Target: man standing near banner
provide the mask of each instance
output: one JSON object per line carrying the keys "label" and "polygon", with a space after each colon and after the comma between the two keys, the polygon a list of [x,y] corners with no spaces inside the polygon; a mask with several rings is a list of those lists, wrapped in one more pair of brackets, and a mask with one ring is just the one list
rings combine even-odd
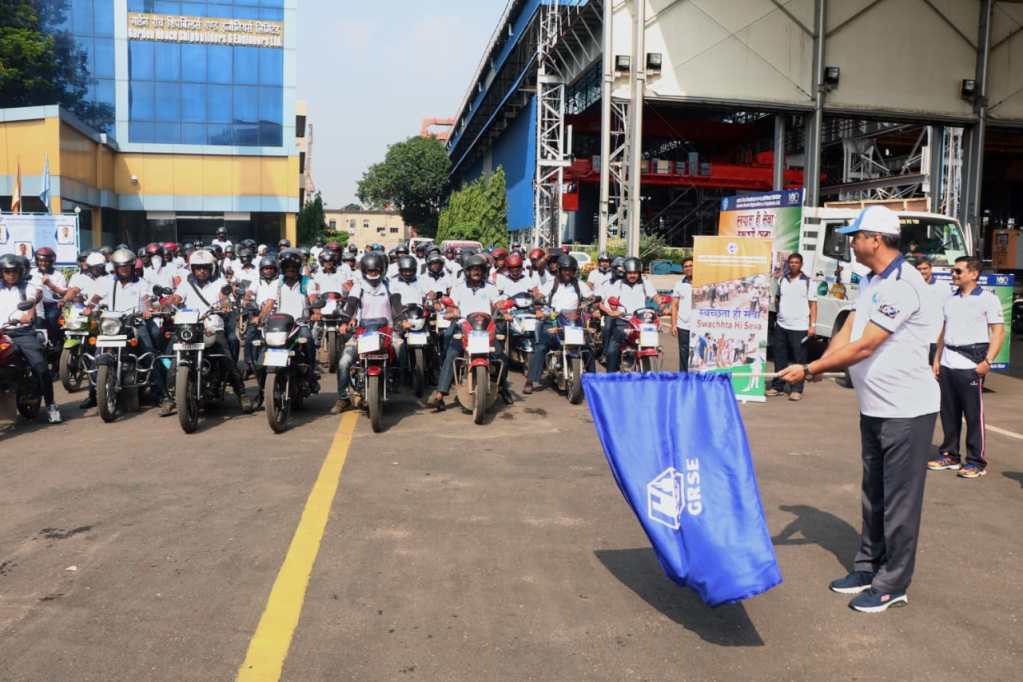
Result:
{"label": "man standing near banner", "polygon": [[[792,253],[787,260],[787,271],[778,282],[778,295],[777,320],[774,332],[774,358],[777,367],[786,367],[792,364],[803,365],[807,356],[805,342],[808,338],[814,336],[817,312],[816,292],[809,278],[802,273],[803,257],[798,253]],[[777,396],[783,394],[785,386],[783,381],[777,378],[766,392],[766,396]],[[794,383],[789,393],[789,400],[795,401],[801,400],[804,387],[802,383]]]}
{"label": "man standing near banner", "polygon": [[807,365],[791,365],[780,373],[781,380],[794,385],[830,370],[849,368],[859,403],[863,469],[862,492],[862,533],[853,573],[830,584],[831,591],[856,595],[849,607],[861,612],[879,613],[894,605],[905,605],[914,569],[928,458],[940,399],[939,387],[928,365],[928,349],[938,310],[920,273],[905,261],[899,250],[900,222],[898,216],[886,207],[875,205],[865,208],[849,226],[838,231],[852,236],[852,249],[858,263],[869,268],[871,274],[856,300],[856,309],[836,335],[822,358]]}
{"label": "man standing near banner", "polygon": [[687,258],[682,262],[683,275],[673,289],[672,296],[671,319],[672,317],[671,334],[677,338],[679,353],[679,370],[687,373],[690,350],[690,334],[692,326],[692,289],[691,280],[693,272],[693,258]]}

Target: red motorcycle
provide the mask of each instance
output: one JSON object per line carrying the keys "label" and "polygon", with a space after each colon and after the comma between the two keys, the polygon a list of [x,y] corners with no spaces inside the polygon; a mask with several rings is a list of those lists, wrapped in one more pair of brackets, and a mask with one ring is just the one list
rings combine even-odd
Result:
{"label": "red motorcycle", "polygon": [[[11,421],[15,419],[15,411],[10,409],[12,401],[17,412],[27,420],[33,420],[39,415],[42,399],[38,384],[25,358],[6,334],[6,329],[20,327],[20,323],[11,320],[0,326],[0,407],[4,418]],[[34,303],[30,301],[19,304],[18,311],[24,312],[32,308]]]}
{"label": "red motorcycle", "polygon": [[365,407],[369,416],[372,428],[375,433],[382,432],[382,416],[385,402],[396,387],[400,370],[393,344],[393,330],[389,325],[367,327],[359,326],[354,333],[357,343],[357,360],[350,369],[350,396],[353,407]]}
{"label": "red motorcycle", "polygon": [[[464,409],[472,412],[474,424],[482,424],[486,414],[494,405],[499,394],[501,376],[504,369],[504,362],[494,356],[497,339],[504,339],[504,335],[497,335],[494,317],[487,313],[472,313],[462,320],[453,338],[461,340],[463,345],[463,355],[455,359],[454,368],[455,389],[457,400]],[[450,306],[454,304],[450,299],[444,299],[443,304]],[[505,311],[514,304],[510,301],[505,301]]]}
{"label": "red motorcycle", "polygon": [[[625,325],[626,331],[625,340],[622,346],[620,371],[646,373],[660,370],[662,351],[659,344],[660,319],[657,311],[653,308],[639,308],[630,315],[618,318],[617,324]],[[610,297],[607,304],[612,310],[624,309],[617,297]]]}

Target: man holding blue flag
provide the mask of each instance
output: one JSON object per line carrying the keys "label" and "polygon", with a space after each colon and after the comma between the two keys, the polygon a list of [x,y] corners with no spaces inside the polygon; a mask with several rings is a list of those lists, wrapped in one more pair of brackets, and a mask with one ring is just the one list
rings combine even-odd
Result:
{"label": "man holding blue flag", "polygon": [[892,606],[908,604],[907,592],[914,570],[927,465],[940,397],[939,388],[927,361],[935,319],[940,313],[920,273],[900,255],[900,222],[897,215],[885,207],[876,205],[865,208],[851,225],[838,231],[852,236],[851,246],[858,263],[871,270],[865,286],[861,287],[854,312],[832,340],[823,358],[809,364],[788,366],[779,377],[790,385],[818,379],[823,372],[848,368],[859,400],[863,467],[862,496],[862,535],[852,574],[832,582],[829,589],[842,594],[856,594],[849,607],[861,612],[880,613]]}

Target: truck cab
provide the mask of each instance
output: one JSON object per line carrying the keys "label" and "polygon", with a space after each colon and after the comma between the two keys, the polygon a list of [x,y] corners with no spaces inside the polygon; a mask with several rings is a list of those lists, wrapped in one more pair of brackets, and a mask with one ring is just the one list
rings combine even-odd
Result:
{"label": "truck cab", "polygon": [[[800,233],[799,250],[804,259],[804,271],[812,278],[812,286],[816,287],[818,311],[816,329],[818,336],[829,338],[840,328],[854,307],[861,283],[865,281],[867,269],[856,263],[851,247],[851,236],[839,234],[836,229],[846,226],[858,215],[859,210],[847,208],[807,208],[803,208],[803,218]],[[896,211],[902,224],[901,250],[909,258],[922,255],[930,259],[936,272],[949,271],[956,258],[974,253],[969,232],[964,231],[956,219],[938,214],[912,211]]]}

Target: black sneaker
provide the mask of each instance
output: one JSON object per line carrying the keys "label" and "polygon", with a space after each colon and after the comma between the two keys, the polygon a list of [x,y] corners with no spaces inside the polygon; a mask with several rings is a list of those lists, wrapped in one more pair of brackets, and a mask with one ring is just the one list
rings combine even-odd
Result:
{"label": "black sneaker", "polygon": [[159,417],[168,417],[174,415],[176,412],[176,406],[174,402],[169,400],[161,403],[160,408]]}
{"label": "black sneaker", "polygon": [[862,571],[854,571],[843,578],[832,581],[829,585],[829,589],[837,593],[844,594],[858,594],[866,590],[870,589],[873,577],[873,573]]}
{"label": "black sneaker", "polygon": [[86,400],[79,404],[78,408],[81,410],[86,410],[97,406],[97,402],[95,397],[90,396]]}
{"label": "black sneaker", "polygon": [[880,613],[893,606],[908,606],[908,598],[905,591],[888,593],[871,587],[852,600],[849,605],[853,610],[864,613]]}

